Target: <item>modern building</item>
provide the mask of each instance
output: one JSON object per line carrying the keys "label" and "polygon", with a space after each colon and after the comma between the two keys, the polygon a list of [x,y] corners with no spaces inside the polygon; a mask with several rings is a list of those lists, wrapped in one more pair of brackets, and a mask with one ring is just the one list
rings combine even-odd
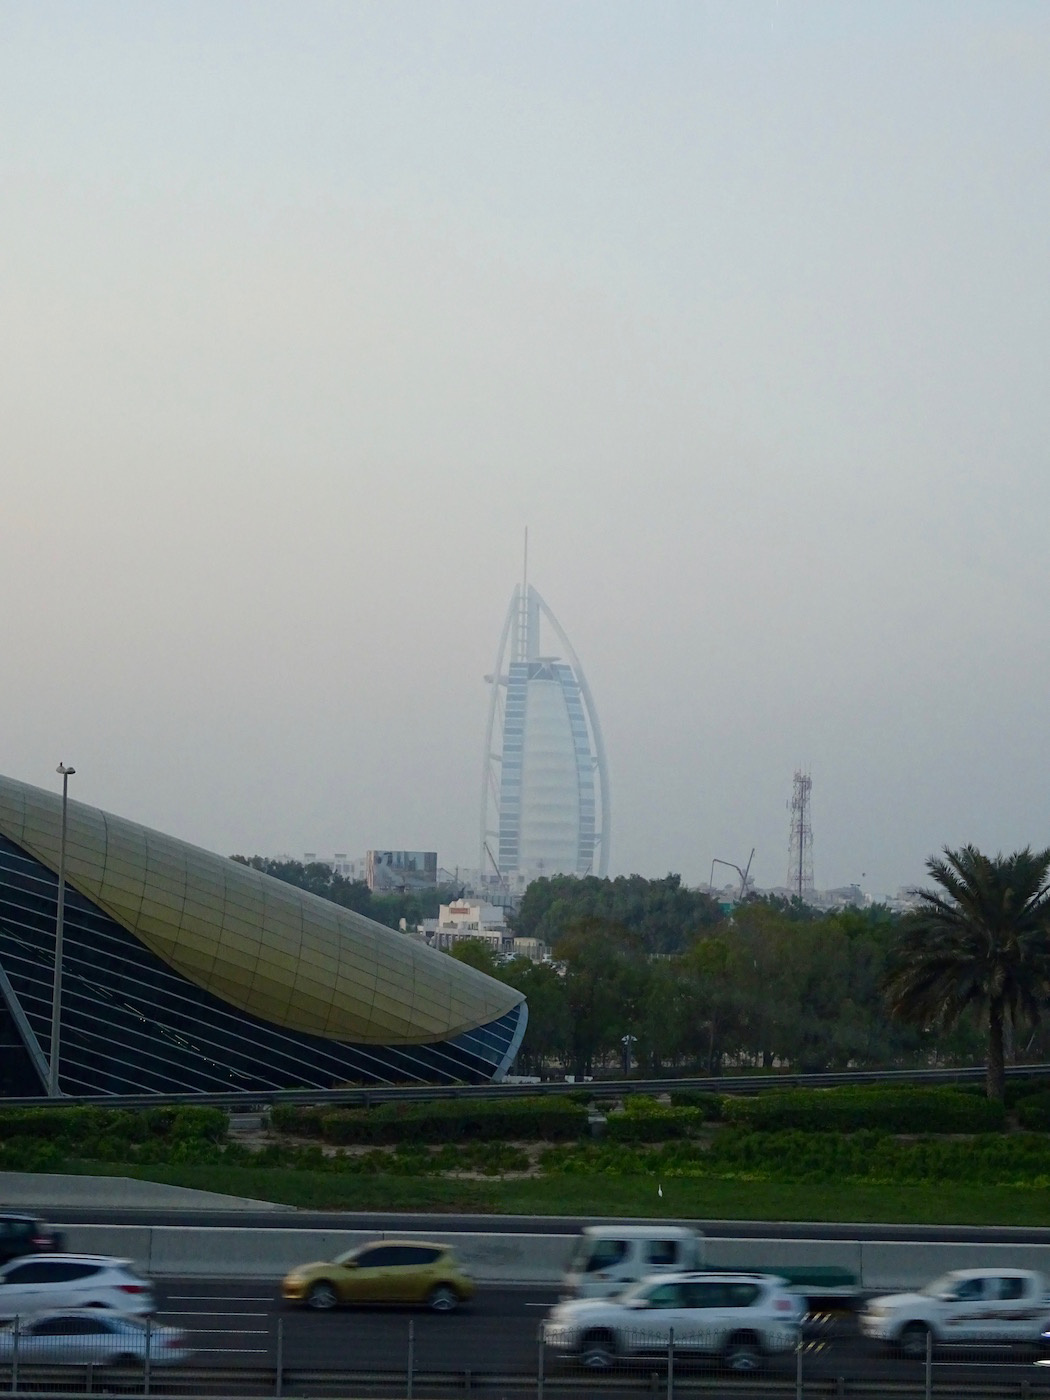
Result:
{"label": "modern building", "polygon": [[[444,1082],[500,1080],[513,1061],[526,1026],[527,1008],[520,993],[403,934],[248,867],[83,804],[70,801],[65,852],[66,882],[59,1079],[63,1093],[80,1094],[326,1088],[347,1083]],[[0,1094],[44,1092],[48,1077],[62,817],[61,796],[0,777]]]}
{"label": "modern building", "polygon": [[[577,656],[553,613],[534,587],[525,583],[514,590],[501,634],[494,671],[487,679],[491,689],[485,740],[480,849],[483,886],[518,891],[537,876],[607,874],[611,823],[609,782],[604,747],[594,701]],[[543,653],[543,627],[553,632],[560,654]]]}
{"label": "modern building", "polygon": [[369,850],[366,855],[366,881],[372,893],[397,892],[415,892],[433,890],[437,883],[437,852],[393,850]]}

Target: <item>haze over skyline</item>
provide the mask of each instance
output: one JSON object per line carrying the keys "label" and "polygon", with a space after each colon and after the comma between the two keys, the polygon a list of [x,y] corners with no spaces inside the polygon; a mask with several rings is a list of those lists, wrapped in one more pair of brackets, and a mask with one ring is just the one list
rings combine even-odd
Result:
{"label": "haze over skyline", "polygon": [[224,854],[435,848],[443,865],[475,865],[486,685],[528,525],[530,575],[570,636],[592,687],[608,751],[613,807],[612,872],[706,880],[713,857],[746,862],[762,887],[785,881],[792,771],[812,772],[815,882],[885,893],[922,881],[926,856],[970,840],[990,851],[1050,845],[1050,785],[1040,741],[1048,687],[1043,561],[1048,472],[1050,11],[1033,3],[554,3],[93,3],[11,0],[0,9],[0,312],[4,325],[0,773],[48,787],[59,759],[76,765],[70,795]]}

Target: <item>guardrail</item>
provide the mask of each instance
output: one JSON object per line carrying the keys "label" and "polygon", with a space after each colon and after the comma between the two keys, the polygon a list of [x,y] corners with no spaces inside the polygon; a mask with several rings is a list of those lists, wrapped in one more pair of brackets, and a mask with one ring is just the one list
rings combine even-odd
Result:
{"label": "guardrail", "polygon": [[851,1374],[808,1374],[803,1364],[784,1374],[735,1376],[719,1370],[683,1370],[671,1354],[654,1357],[629,1371],[549,1373],[540,1360],[535,1371],[390,1369],[385,1371],[326,1370],[283,1367],[187,1367],[146,1378],[110,1367],[81,1366],[0,1368],[0,1393],[12,1395],[48,1395],[53,1400],[94,1395],[137,1397],[206,1397],[210,1400],[405,1400],[511,1400],[577,1400],[581,1397],[608,1396],[612,1400],[644,1400],[690,1396],[735,1397],[739,1400],[951,1400],[1049,1400],[1050,1376],[988,1376],[979,1368],[953,1367],[951,1374],[938,1375],[933,1368],[920,1366],[914,1378]]}
{"label": "guardrail", "polygon": [[[733,1095],[748,1095],[775,1088],[832,1087],[861,1084],[944,1084],[981,1082],[987,1075],[984,1065],[951,1069],[851,1071],[801,1074],[796,1073],[647,1079],[589,1080],[585,1082],[551,1081],[535,1084],[379,1085],[328,1090],[300,1089],[206,1093],[63,1096],[60,1104],[132,1108],[184,1104],[223,1107],[243,1112],[276,1104],[367,1106],[385,1102],[567,1095],[587,1088],[599,1097],[616,1097],[626,1093],[662,1094],[680,1090],[695,1090]],[[1050,1077],[1050,1064],[1007,1067],[1007,1079]],[[0,1100],[6,1107],[39,1107],[45,1100],[15,1097]]]}

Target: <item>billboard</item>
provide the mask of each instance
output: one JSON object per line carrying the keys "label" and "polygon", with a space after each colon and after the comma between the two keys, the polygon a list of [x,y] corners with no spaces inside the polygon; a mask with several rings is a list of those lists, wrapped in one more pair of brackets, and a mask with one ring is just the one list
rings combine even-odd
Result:
{"label": "billboard", "polygon": [[437,882],[437,852],[393,850],[369,850],[366,855],[366,881],[370,890],[377,893],[419,890],[435,887]]}

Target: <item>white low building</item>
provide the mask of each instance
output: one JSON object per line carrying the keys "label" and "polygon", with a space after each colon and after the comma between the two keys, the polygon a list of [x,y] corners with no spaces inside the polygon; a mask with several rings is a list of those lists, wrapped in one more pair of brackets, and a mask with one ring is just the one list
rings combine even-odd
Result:
{"label": "white low building", "polygon": [[461,900],[441,907],[437,920],[425,920],[421,930],[432,945],[447,952],[463,939],[474,939],[483,942],[499,957],[524,956],[538,962],[545,958],[548,949],[541,941],[531,938],[516,938],[506,923],[506,909],[494,904]]}

